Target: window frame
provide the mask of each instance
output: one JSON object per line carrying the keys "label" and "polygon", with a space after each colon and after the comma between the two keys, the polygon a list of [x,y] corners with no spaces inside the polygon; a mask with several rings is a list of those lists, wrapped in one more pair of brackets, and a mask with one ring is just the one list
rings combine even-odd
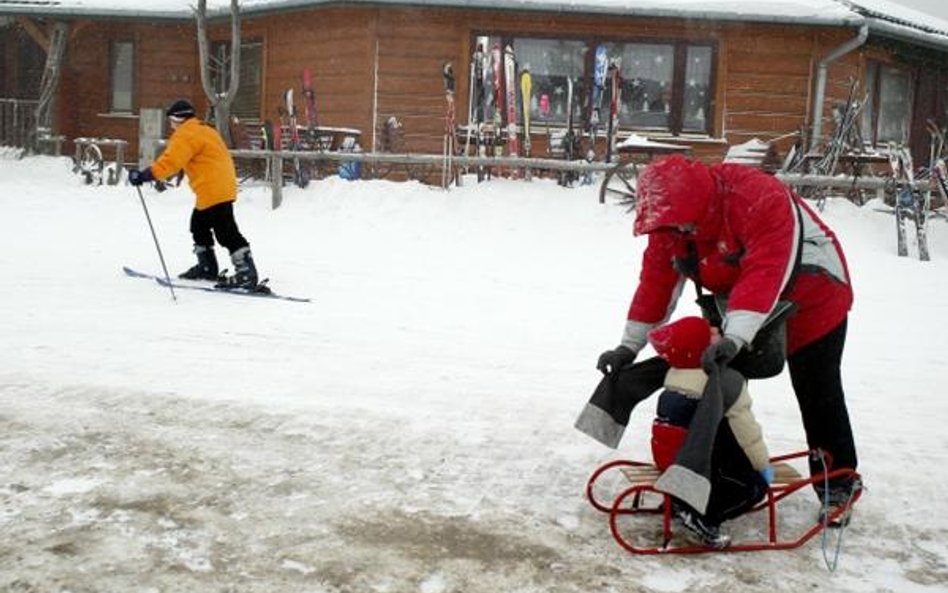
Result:
{"label": "window frame", "polygon": [[[109,113],[122,114],[130,114],[135,113],[136,101],[136,78],[137,42],[133,39],[122,38],[109,40]],[[131,51],[127,85],[128,98],[128,108],[116,106],[116,94],[116,63],[119,45],[126,45],[130,47]]]}
{"label": "window frame", "polygon": [[[915,103],[915,89],[917,82],[917,74],[914,68],[908,65],[880,60],[869,59],[866,63],[864,77],[865,86],[867,90],[867,97],[860,129],[864,137],[873,147],[892,143],[908,146],[911,141]],[[882,110],[882,79],[886,69],[893,69],[904,73],[908,80],[906,101],[907,111],[903,115],[903,138],[899,140],[880,140],[880,126]]]}
{"label": "window frame", "polygon": [[[596,49],[600,44],[623,45],[632,44],[655,45],[671,45],[674,62],[672,69],[670,110],[667,127],[639,127],[624,125],[624,129],[651,133],[666,134],[676,137],[684,135],[714,137],[718,116],[717,112],[716,89],[719,66],[720,42],[714,38],[696,39],[681,37],[609,37],[582,35],[553,35],[531,32],[495,32],[488,30],[476,30],[471,32],[470,40],[471,56],[479,38],[486,37],[499,40],[502,48],[513,44],[516,39],[530,39],[546,41],[578,41],[584,44],[583,74],[578,82],[583,91],[583,104],[578,121],[574,117],[574,125],[581,126],[585,129],[589,126],[591,91],[593,83],[595,54]],[[685,129],[685,95],[688,52],[690,48],[706,48],[710,50],[710,68],[707,84],[706,114],[704,129]],[[550,119],[549,124],[555,126],[566,126],[565,116],[562,120]],[[518,125],[522,121],[521,105],[517,101]],[[506,112],[502,114],[503,123],[507,124]],[[601,119],[600,126],[605,122]]]}

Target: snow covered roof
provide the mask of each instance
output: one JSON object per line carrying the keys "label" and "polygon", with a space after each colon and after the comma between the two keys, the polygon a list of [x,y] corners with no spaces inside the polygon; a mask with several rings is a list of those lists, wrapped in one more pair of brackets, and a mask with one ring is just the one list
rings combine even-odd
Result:
{"label": "snow covered roof", "polygon": [[[563,13],[616,15],[802,24],[853,27],[868,24],[871,32],[933,46],[948,51],[948,22],[903,6],[888,0],[707,0],[346,0],[345,5],[411,5],[501,10],[525,10]],[[144,3],[139,0],[0,0],[0,15],[20,15],[105,18],[114,17],[134,18],[191,19],[194,0],[149,0]],[[240,0],[241,12],[248,16],[328,4],[340,4],[339,0]],[[223,15],[229,11],[230,0],[208,0],[208,12]]]}
{"label": "snow covered roof", "polygon": [[909,8],[888,0],[840,0],[855,11],[866,17],[872,34],[903,40],[934,47],[943,51],[948,51],[948,21]]}
{"label": "snow covered roof", "polygon": [[[765,3],[758,0],[349,0],[344,4],[357,5],[411,5],[503,10],[530,10],[547,12],[600,14],[793,23],[845,26],[861,23],[861,17],[835,0],[771,0]],[[191,18],[194,0],[150,0],[144,3],[139,0],[0,0],[0,14],[65,16],[76,17],[116,17]],[[240,0],[241,13],[248,15],[328,4],[339,4],[338,0]],[[229,10],[229,0],[208,0],[208,11],[224,14]]]}

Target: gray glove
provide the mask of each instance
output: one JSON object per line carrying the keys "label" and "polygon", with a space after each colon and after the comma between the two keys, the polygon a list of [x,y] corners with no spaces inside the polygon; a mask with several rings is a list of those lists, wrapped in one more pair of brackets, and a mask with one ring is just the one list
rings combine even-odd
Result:
{"label": "gray glove", "polygon": [[702,367],[705,372],[710,374],[714,370],[719,370],[721,366],[727,365],[735,358],[741,349],[741,345],[729,337],[725,337],[713,343],[706,348],[702,355],[701,361]]}
{"label": "gray glove", "polygon": [[610,375],[620,370],[625,366],[634,362],[638,353],[625,346],[621,345],[613,349],[602,353],[597,362],[596,368],[605,375]]}

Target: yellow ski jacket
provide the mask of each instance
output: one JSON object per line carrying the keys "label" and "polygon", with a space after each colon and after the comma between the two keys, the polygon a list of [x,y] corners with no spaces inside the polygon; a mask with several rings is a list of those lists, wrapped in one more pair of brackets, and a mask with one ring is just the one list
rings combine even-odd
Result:
{"label": "yellow ski jacket", "polygon": [[195,118],[189,118],[178,126],[171,136],[165,150],[150,167],[156,179],[165,180],[176,174],[183,169],[196,196],[195,209],[204,210],[221,203],[236,201],[237,185],[235,165],[225,144],[215,128]]}

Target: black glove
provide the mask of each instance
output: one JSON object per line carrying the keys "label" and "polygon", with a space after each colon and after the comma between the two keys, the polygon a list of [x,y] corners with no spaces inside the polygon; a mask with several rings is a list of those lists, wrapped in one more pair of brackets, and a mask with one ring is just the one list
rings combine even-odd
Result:
{"label": "black glove", "polygon": [[596,367],[601,372],[606,375],[614,373],[620,370],[625,366],[634,362],[638,353],[625,346],[621,345],[616,348],[602,353],[599,358]]}
{"label": "black glove", "polygon": [[128,172],[128,179],[129,183],[134,186],[139,186],[155,180],[154,176],[150,168],[146,168],[142,170],[133,169]]}
{"label": "black glove", "polygon": [[702,367],[705,372],[710,374],[713,370],[718,369],[722,366],[727,364],[735,358],[741,349],[740,345],[730,338],[724,337],[705,348],[701,360]]}

